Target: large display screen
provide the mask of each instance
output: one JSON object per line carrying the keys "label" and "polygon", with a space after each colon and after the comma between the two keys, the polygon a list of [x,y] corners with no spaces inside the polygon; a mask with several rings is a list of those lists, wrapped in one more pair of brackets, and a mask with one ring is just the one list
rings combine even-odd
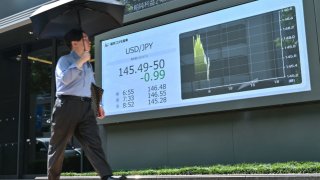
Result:
{"label": "large display screen", "polygon": [[311,91],[303,7],[303,0],[260,0],[257,1],[210,13],[205,14],[140,31],[101,41],[102,74],[102,86],[105,90],[103,101],[106,113],[110,116],[132,113],[208,104],[218,105],[222,102],[241,100],[307,91]]}

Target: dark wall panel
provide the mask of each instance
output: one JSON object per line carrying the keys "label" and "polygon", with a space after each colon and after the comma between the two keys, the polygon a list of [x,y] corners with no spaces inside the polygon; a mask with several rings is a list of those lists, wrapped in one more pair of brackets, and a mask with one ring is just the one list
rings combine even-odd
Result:
{"label": "dark wall panel", "polygon": [[252,111],[243,112],[241,120],[235,122],[234,128],[235,152],[236,162],[267,162],[290,161],[294,160],[299,161],[320,161],[320,152],[320,134],[319,130],[320,126],[320,112],[319,114],[320,103],[311,103],[309,104],[305,104],[283,107],[276,107]]}
{"label": "dark wall panel", "polygon": [[249,162],[259,162],[266,163],[284,161],[320,161],[320,156],[318,152],[320,151],[320,111],[320,103],[310,103],[308,104],[299,104],[287,106],[278,106],[261,109],[217,113],[187,117],[154,120],[125,124],[108,125],[101,127],[104,147],[111,165],[115,169],[140,169],[154,167],[176,167],[200,165],[227,164]]}
{"label": "dark wall panel", "polygon": [[223,117],[218,114],[214,116],[207,115],[190,117],[180,118],[177,120],[169,120],[168,123],[169,128],[167,138],[168,144],[167,151],[168,165],[173,167],[186,165],[191,166],[196,165],[213,164],[217,162],[228,163],[233,163],[233,156],[228,155],[233,153],[232,141],[233,143],[232,134],[232,120],[236,117],[232,114],[224,116]]}
{"label": "dark wall panel", "polygon": [[[167,164],[168,161],[167,156],[167,125],[163,122],[159,121],[157,122],[147,122],[143,124],[137,123],[125,124],[117,126],[108,127],[104,133],[108,133],[108,137],[103,139],[107,145],[107,153],[108,159],[112,164],[113,167],[120,167],[125,169],[147,167],[153,167],[155,162],[161,166]],[[141,158],[141,153],[143,153],[143,158]]]}
{"label": "dark wall panel", "polygon": [[0,54],[0,77],[2,85],[0,89],[0,130],[1,134],[0,139],[0,175],[12,175],[16,174],[17,162],[17,151],[18,129],[19,105],[19,62],[15,60],[16,55],[11,54],[13,53],[6,54]]}
{"label": "dark wall panel", "polygon": [[14,59],[12,55],[0,55],[0,75],[2,87],[0,89],[0,128],[2,128],[0,131],[6,135],[0,137],[0,143],[4,141],[11,142],[16,141],[17,137],[17,130],[19,106],[19,62]]}

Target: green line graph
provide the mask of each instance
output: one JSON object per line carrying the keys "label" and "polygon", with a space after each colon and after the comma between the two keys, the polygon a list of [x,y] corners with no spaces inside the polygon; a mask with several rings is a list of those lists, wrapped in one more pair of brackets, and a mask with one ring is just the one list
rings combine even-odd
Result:
{"label": "green line graph", "polygon": [[210,73],[209,68],[210,70],[210,60],[205,53],[201,39],[199,34],[198,34],[194,37],[193,38],[193,42],[194,60],[195,74],[199,74],[205,72],[206,72],[207,76],[207,80],[210,80],[209,73]]}

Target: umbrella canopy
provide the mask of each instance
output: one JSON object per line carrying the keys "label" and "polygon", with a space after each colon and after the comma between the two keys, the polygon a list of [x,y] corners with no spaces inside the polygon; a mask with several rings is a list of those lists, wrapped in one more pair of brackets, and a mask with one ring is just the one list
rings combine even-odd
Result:
{"label": "umbrella canopy", "polygon": [[115,0],[59,0],[57,1],[43,6],[36,10],[30,17],[32,22],[33,30],[34,35],[39,38],[59,38],[63,37],[66,33],[72,29],[77,29],[85,31],[89,36],[92,36],[121,26],[123,21],[124,9],[124,5]]}

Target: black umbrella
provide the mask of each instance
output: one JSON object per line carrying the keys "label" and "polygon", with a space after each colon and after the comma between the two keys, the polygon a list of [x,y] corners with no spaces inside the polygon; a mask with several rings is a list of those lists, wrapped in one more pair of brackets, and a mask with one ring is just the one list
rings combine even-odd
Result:
{"label": "black umbrella", "polygon": [[41,38],[60,38],[64,36],[66,32],[70,31],[72,29],[79,29],[84,31],[90,36],[91,36],[116,28],[122,25],[124,10],[124,6],[119,1],[115,0],[59,0],[57,1],[43,6],[36,10],[30,17],[33,27],[33,32],[36,37]]}

